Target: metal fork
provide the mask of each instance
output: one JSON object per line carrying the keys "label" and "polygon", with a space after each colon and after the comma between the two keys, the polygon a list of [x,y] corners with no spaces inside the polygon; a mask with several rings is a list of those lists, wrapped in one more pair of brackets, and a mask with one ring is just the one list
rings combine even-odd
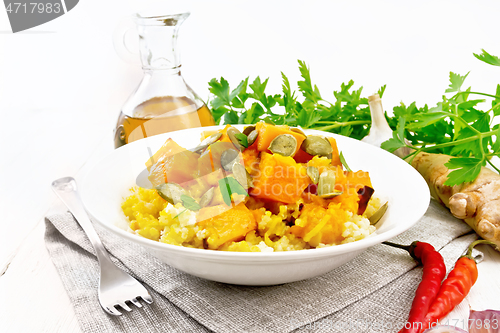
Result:
{"label": "metal fork", "polygon": [[63,202],[86,233],[94,248],[97,256],[100,268],[100,274],[98,292],[98,296],[99,302],[103,309],[109,314],[118,316],[122,314],[115,306],[119,306],[125,310],[130,312],[132,310],[127,303],[133,304],[140,308],[142,306],[138,299],[139,297],[149,304],[153,302],[152,298],[144,286],[131,276],[120,269],[112,262],[108,254],[91,223],[80,199],[77,189],[77,185],[75,179],[71,177],[66,177],[53,181],[52,188],[56,194]]}

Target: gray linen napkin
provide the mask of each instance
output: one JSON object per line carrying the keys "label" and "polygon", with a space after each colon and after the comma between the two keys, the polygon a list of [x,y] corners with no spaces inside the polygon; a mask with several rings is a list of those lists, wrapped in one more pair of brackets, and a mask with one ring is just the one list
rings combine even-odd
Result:
{"label": "gray linen napkin", "polygon": [[[253,287],[229,285],[210,281],[188,275],[160,262],[141,247],[117,237],[95,225],[115,264],[145,283],[155,302],[119,317],[109,316],[103,312],[97,300],[98,265],[90,242],[70,213],[46,217],[46,246],[71,300],[83,332],[172,332],[289,332],[293,331],[344,332],[398,332],[397,325],[404,323],[412,301],[414,292],[421,278],[421,269],[405,251],[382,245],[372,247],[348,263],[322,276],[298,282],[268,287]],[[401,244],[409,244],[415,240],[429,242],[443,254],[448,270],[474,239],[478,238],[465,223],[451,216],[448,211],[433,200],[424,216],[413,228],[391,240]]]}

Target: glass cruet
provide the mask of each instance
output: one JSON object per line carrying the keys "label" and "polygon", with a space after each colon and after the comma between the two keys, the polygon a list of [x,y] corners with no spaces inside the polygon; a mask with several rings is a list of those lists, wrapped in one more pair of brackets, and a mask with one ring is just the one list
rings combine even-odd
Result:
{"label": "glass cruet", "polygon": [[190,14],[186,12],[180,14],[157,16],[143,16],[136,14],[134,19],[139,36],[139,51],[144,75],[142,80],[137,88],[123,105],[115,129],[115,148],[137,140],[159,134],[188,128],[215,125],[211,112],[200,98],[186,83],[181,74],[181,65],[179,53],[176,45],[179,27]]}

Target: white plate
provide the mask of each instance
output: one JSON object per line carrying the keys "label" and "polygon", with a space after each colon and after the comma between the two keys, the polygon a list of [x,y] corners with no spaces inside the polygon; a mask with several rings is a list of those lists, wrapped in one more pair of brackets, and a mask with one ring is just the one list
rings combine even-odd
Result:
{"label": "white plate", "polygon": [[155,136],[137,141],[115,150],[101,161],[97,166],[88,173],[81,186],[81,196],[87,210],[94,219],[103,226],[120,237],[141,245],[162,261],[180,270],[199,277],[221,282],[244,285],[270,285],[291,282],[309,278],[323,274],[349,261],[369,247],[390,239],[410,228],[422,217],[428,208],[430,197],[427,185],[419,173],[401,159],[381,149],[350,138],[313,130],[306,130],[306,134],[318,134],[335,137],[338,145],[351,169],[368,171],[376,193],[389,201],[389,208],[375,233],[369,237],[356,242],[325,248],[286,252],[263,253],[245,252],[227,252],[188,248],[156,242],[127,232],[127,221],[121,210],[120,206],[124,198],[129,195],[129,189],[135,185],[136,177],[145,167],[145,162],[168,138],[172,138],[180,145],[186,148],[194,147],[199,143],[201,131],[221,128],[219,127],[204,127],[184,130]]}

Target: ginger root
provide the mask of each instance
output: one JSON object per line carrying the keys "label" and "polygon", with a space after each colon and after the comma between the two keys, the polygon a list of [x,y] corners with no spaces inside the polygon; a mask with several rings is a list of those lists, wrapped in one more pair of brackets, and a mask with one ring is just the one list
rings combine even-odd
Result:
{"label": "ginger root", "polygon": [[443,185],[451,171],[444,165],[452,157],[447,155],[426,153],[418,153],[412,161],[412,165],[424,178],[429,186],[430,190],[432,196],[450,209],[451,213],[456,217],[465,221],[468,225],[474,229],[479,236],[496,244],[496,249],[500,251],[500,175],[489,169],[483,167],[477,179],[472,182],[451,186]]}

